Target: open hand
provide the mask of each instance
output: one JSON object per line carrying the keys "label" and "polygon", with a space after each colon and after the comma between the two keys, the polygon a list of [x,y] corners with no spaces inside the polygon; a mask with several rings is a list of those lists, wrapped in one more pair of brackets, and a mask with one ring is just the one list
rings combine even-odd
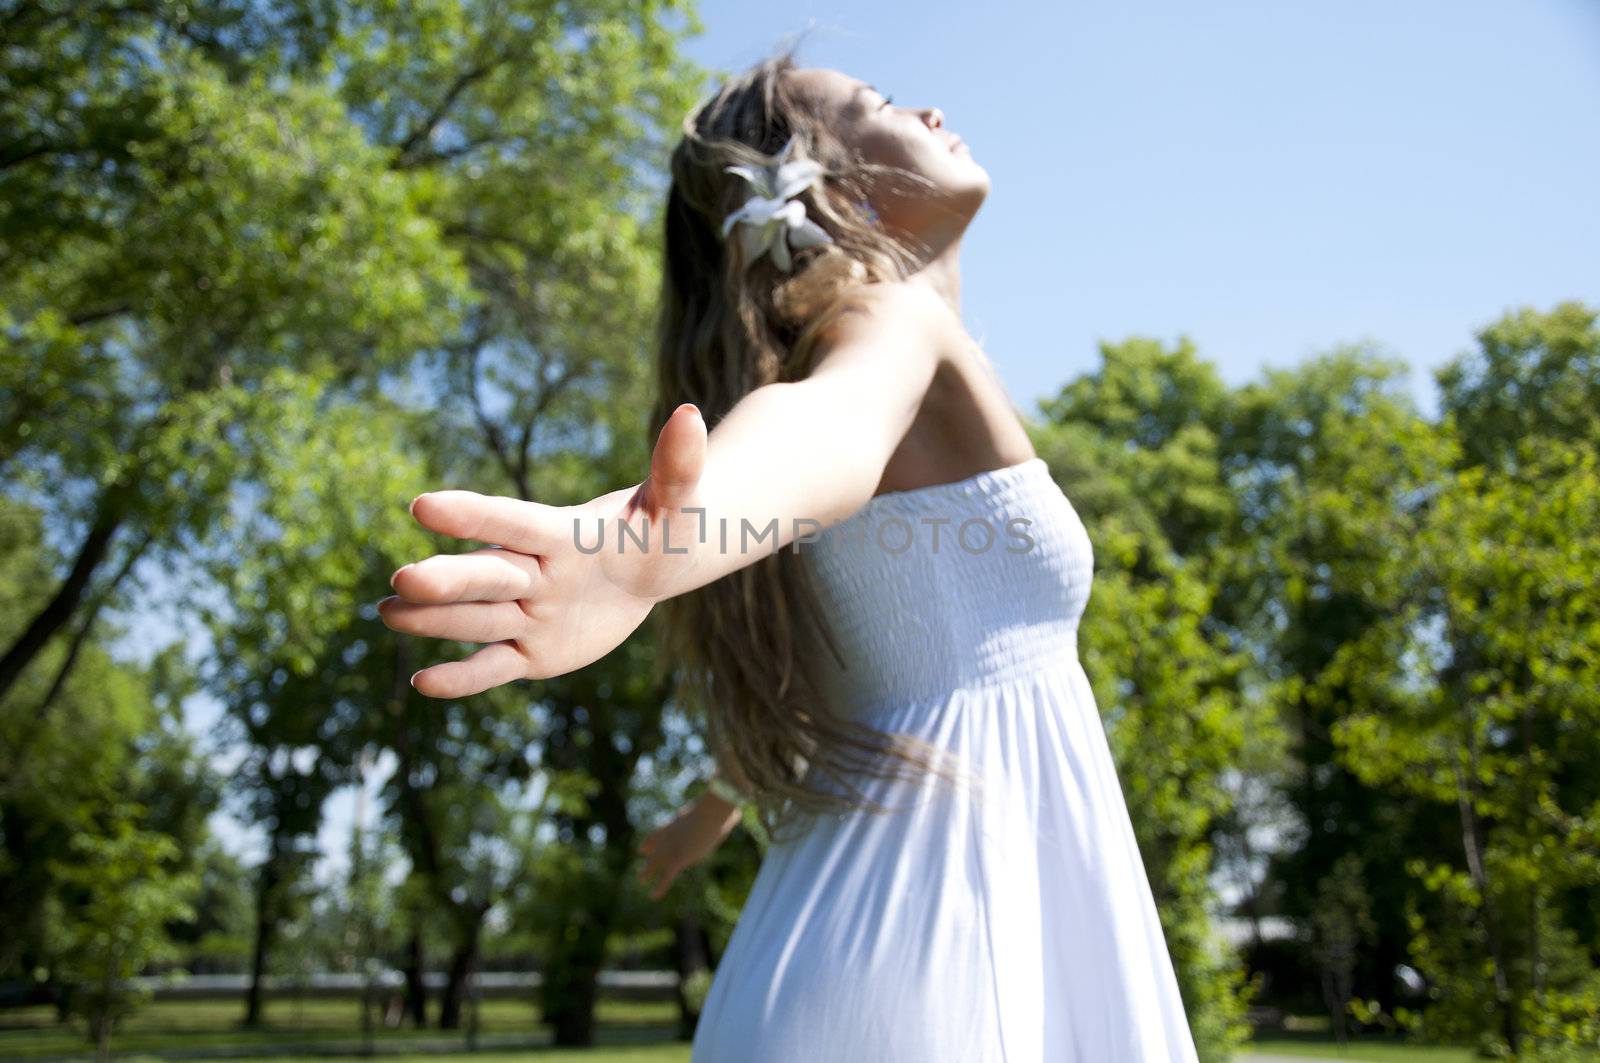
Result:
{"label": "open hand", "polygon": [[741,815],[737,808],[707,793],[683,808],[673,819],[653,832],[640,843],[639,850],[644,859],[637,873],[641,881],[651,884],[650,898],[660,899],[680,872],[703,859],[715,850],[740,821]]}
{"label": "open hand", "polygon": [[[700,530],[695,515],[677,512],[697,505],[697,490],[705,462],[706,428],[697,408],[686,403],[675,410],[659,434],[645,482],[565,507],[459,490],[428,492],[413,501],[410,512],[421,525],[439,533],[498,545],[458,555],[436,555],[399,568],[390,581],[397,593],[377,603],[382,622],[395,632],[487,644],[468,657],[422,669],[411,678],[413,687],[430,698],[461,698],[518,679],[544,679],[570,673],[603,657],[635,631],[691,558],[677,551]],[[670,555],[660,550],[662,519],[672,519]],[[637,535],[618,550],[619,523],[627,523]],[[594,549],[604,527],[603,548]]]}

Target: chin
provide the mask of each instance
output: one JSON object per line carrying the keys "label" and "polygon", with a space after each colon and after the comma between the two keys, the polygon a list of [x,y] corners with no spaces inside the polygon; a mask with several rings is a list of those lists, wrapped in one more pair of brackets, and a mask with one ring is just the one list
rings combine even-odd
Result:
{"label": "chin", "polygon": [[978,170],[979,176],[963,185],[957,194],[959,201],[970,204],[969,214],[975,214],[987,198],[991,189],[989,174],[974,164],[974,168]]}
{"label": "chin", "polygon": [[963,160],[960,179],[953,183],[953,190],[959,195],[975,195],[981,198],[986,197],[991,187],[991,180],[988,171],[979,163],[969,155]]}

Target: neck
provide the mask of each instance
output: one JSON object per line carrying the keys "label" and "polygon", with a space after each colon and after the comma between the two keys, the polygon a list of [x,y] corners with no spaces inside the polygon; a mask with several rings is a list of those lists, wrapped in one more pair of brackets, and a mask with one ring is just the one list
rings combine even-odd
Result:
{"label": "neck", "polygon": [[932,243],[931,255],[916,272],[912,274],[910,279],[929,285],[943,297],[959,315],[961,310],[960,302],[961,282],[959,254],[960,248],[960,238],[956,237],[945,241]]}

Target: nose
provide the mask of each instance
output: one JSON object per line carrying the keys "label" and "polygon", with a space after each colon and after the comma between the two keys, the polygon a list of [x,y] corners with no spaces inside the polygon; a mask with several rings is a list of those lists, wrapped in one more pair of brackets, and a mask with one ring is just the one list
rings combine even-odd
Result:
{"label": "nose", "polygon": [[943,113],[938,107],[934,107],[928,109],[925,119],[933,129],[943,128],[944,123],[944,118]]}

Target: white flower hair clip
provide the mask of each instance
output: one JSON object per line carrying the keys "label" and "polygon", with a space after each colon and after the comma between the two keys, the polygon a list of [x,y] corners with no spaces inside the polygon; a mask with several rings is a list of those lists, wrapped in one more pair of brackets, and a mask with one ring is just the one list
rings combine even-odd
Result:
{"label": "white flower hair clip", "polygon": [[787,273],[791,267],[791,251],[834,242],[828,233],[807,217],[804,203],[791,198],[813,185],[825,171],[821,163],[808,159],[796,160],[791,157],[798,137],[792,136],[770,165],[759,167],[736,165],[725,167],[725,171],[740,175],[758,191],[724,219],[722,233],[725,240],[734,226],[742,223],[740,245],[747,266],[768,251],[775,265]]}

